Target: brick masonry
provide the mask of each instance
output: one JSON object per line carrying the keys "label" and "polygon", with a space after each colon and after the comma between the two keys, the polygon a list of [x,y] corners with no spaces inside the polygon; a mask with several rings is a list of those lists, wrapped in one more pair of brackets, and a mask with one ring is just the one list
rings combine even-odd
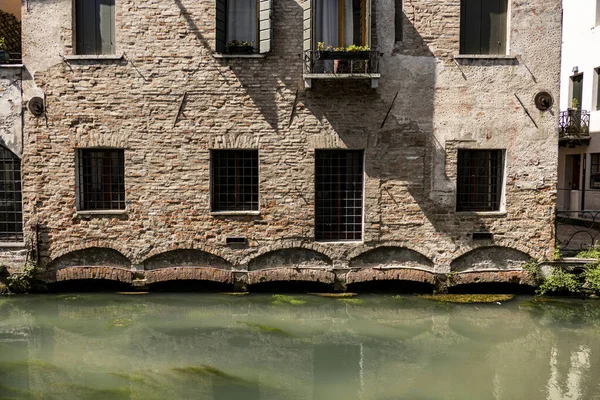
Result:
{"label": "brick masonry", "polygon": [[[557,155],[557,102],[549,113],[536,110],[532,100],[543,89],[558,97],[561,32],[561,0],[510,0],[510,53],[514,58],[458,59],[460,0],[415,0],[404,3],[403,42],[394,43],[393,0],[376,0],[373,27],[381,60],[381,80],[376,91],[361,81],[318,81],[307,91],[302,82],[302,0],[274,0],[272,52],[260,59],[215,58],[214,1],[116,0],[116,46],[119,59],[101,60],[62,58],[73,53],[72,1],[53,0],[31,3],[29,11],[23,11],[23,101],[43,94],[47,103],[47,120],[24,112],[23,186],[26,235],[37,226],[39,257],[43,269],[98,265],[84,252],[99,252],[118,261],[113,267],[142,271],[187,267],[232,270],[237,282],[303,275],[281,272],[251,272],[276,267],[321,269],[323,278],[345,279],[351,269],[357,280],[377,267],[414,268],[419,282],[429,279],[422,270],[435,274],[469,270],[461,260],[475,259],[474,269],[494,270],[518,269],[527,258],[550,259],[554,246],[553,220]],[[357,243],[318,243],[314,241],[314,150],[325,148],[365,149],[364,241]],[[127,212],[121,215],[83,215],[76,211],[75,150],[82,147],[124,147]],[[240,216],[210,214],[210,149],[257,148],[260,156],[260,214]],[[506,149],[505,212],[488,214],[455,212],[457,150],[461,148]],[[248,246],[228,247],[224,242],[230,236],[247,237]],[[493,232],[493,241],[472,241],[471,232]],[[533,122],[519,103],[519,98],[531,114]],[[310,280],[319,275],[312,271],[305,278]],[[388,109],[391,114],[381,128]]]}

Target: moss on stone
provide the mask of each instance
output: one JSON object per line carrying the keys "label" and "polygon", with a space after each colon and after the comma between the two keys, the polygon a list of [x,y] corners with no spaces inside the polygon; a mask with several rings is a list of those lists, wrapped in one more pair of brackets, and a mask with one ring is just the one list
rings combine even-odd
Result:
{"label": "moss on stone", "polygon": [[272,296],[274,300],[273,304],[276,305],[286,304],[299,305],[305,304],[307,302],[304,300],[300,300],[290,296],[278,294],[276,294]]}
{"label": "moss on stone", "polygon": [[418,296],[423,299],[447,303],[460,303],[464,304],[477,303],[489,303],[504,302],[510,300],[514,298],[514,294],[438,294],[434,295],[424,295]]}
{"label": "moss on stone", "polygon": [[350,293],[346,292],[344,293],[310,293],[313,295],[330,298],[348,298],[353,297],[357,295],[356,293]]}

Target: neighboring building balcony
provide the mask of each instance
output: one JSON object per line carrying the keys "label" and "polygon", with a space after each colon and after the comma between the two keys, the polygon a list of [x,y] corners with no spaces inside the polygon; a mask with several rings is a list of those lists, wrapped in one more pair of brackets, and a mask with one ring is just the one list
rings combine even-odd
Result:
{"label": "neighboring building balcony", "polygon": [[590,140],[590,131],[589,127],[590,123],[590,115],[589,111],[586,111],[574,109],[570,109],[560,113],[559,124],[559,145],[563,147],[565,146],[574,147],[580,145],[588,145]]}
{"label": "neighboring building balcony", "polygon": [[305,51],[304,60],[305,65],[304,74],[305,86],[310,88],[314,79],[366,79],[371,81],[371,87],[376,89],[380,77],[379,68],[379,53],[376,51],[358,51],[354,52],[342,51]]}

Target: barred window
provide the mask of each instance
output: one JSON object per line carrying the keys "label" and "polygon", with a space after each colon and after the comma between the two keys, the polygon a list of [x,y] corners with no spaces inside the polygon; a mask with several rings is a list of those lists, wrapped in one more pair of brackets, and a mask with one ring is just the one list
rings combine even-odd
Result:
{"label": "barred window", "polygon": [[458,150],[458,157],[457,200],[457,211],[500,211],[503,180],[504,152],[501,150]]}
{"label": "barred window", "polygon": [[315,182],[316,186],[315,223],[315,234],[316,240],[329,241],[362,240],[363,208],[363,150],[316,150],[316,165]]}
{"label": "barred window", "polygon": [[78,149],[78,181],[79,210],[125,210],[124,162],[124,149]]}
{"label": "barred window", "polygon": [[212,150],[211,154],[212,182],[212,194],[211,207],[212,211],[259,211],[259,199],[258,150]]}
{"label": "barred window", "polygon": [[0,147],[0,241],[7,242],[19,242],[23,240],[22,207],[21,172],[20,159],[14,154],[4,147]]}
{"label": "barred window", "polygon": [[590,189],[600,189],[600,153],[592,153],[591,156],[590,180]]}

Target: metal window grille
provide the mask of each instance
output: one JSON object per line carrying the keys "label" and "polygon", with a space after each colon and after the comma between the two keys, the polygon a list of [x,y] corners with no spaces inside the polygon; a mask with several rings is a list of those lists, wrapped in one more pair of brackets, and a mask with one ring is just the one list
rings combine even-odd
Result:
{"label": "metal window grille", "polygon": [[590,189],[600,189],[600,153],[592,153],[591,156],[590,180]]}
{"label": "metal window grille", "polygon": [[212,211],[259,211],[259,201],[258,150],[212,150],[212,162],[211,166],[212,170]]}
{"label": "metal window grille", "polygon": [[0,241],[11,242],[19,242],[23,240],[22,203],[21,178],[21,172],[20,159],[7,149],[0,147]]}
{"label": "metal window grille", "polygon": [[120,210],[125,209],[124,161],[124,151],[121,149],[79,149],[78,157],[79,179],[79,209],[84,210]]}
{"label": "metal window grille", "polygon": [[316,187],[315,224],[315,234],[316,240],[329,241],[362,240],[363,208],[363,150],[316,150],[316,164],[315,181]]}
{"label": "metal window grille", "polygon": [[457,202],[457,211],[496,211],[500,210],[501,199],[503,180],[503,150],[458,150],[458,157]]}

